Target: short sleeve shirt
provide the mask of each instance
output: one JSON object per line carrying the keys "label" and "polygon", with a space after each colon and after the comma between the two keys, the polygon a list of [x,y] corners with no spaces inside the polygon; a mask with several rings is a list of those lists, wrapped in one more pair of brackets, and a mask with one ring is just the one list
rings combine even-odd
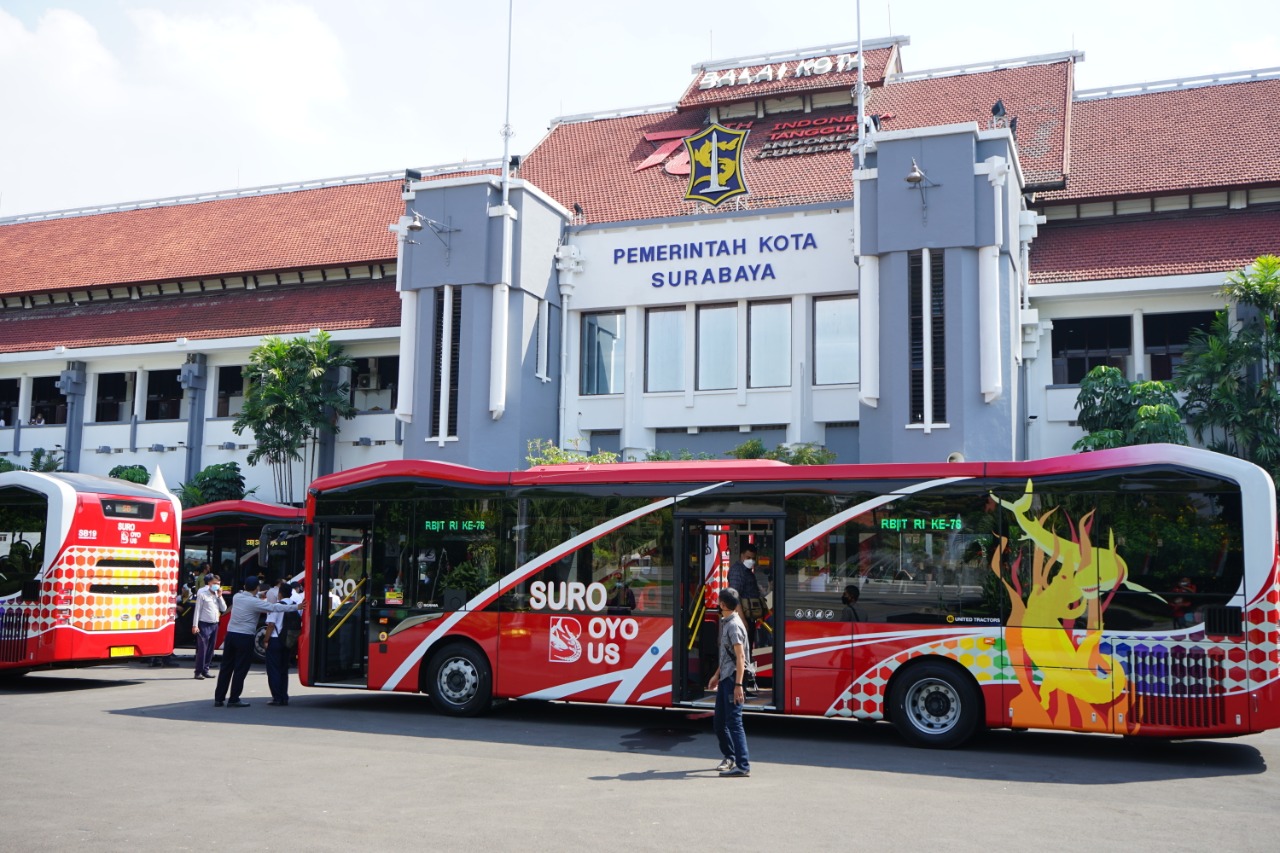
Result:
{"label": "short sleeve shirt", "polygon": [[736,676],[736,658],[734,652],[734,645],[743,645],[743,653],[745,657],[747,640],[745,627],[739,617],[735,613],[726,619],[722,618],[720,625],[720,659],[719,676],[721,680],[733,681]]}

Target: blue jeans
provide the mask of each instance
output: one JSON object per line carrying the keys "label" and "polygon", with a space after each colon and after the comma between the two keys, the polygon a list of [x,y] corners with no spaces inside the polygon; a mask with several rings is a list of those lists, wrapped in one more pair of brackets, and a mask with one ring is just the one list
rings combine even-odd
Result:
{"label": "blue jeans", "polygon": [[726,758],[731,758],[740,769],[749,771],[750,763],[742,716],[742,706],[734,701],[734,684],[732,679],[722,679],[718,683],[714,716],[714,727],[722,754]]}
{"label": "blue jeans", "polygon": [[216,642],[216,634],[219,622],[200,622],[198,626],[199,632],[196,637],[195,673],[208,676]]}

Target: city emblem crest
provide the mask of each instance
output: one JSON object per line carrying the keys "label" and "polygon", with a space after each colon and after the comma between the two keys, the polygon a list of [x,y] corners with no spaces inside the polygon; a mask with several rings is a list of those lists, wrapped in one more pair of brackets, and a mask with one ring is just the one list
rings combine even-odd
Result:
{"label": "city emblem crest", "polygon": [[727,199],[748,192],[743,172],[743,152],[748,131],[730,129],[718,124],[713,124],[684,141],[691,165],[689,184],[684,199],[692,201],[701,201],[716,206]]}

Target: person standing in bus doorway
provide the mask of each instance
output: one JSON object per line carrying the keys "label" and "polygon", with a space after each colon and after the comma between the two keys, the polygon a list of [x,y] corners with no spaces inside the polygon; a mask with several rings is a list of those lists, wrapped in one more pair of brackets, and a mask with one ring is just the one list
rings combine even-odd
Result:
{"label": "person standing in bus doorway", "polygon": [[745,698],[744,680],[746,657],[746,629],[738,613],[740,600],[737,591],[730,587],[719,591],[720,624],[719,639],[719,667],[709,680],[708,689],[716,691],[714,725],[723,759],[717,768],[721,777],[746,777],[750,775],[750,762],[742,715]]}
{"label": "person standing in bus doorway", "polygon": [[300,610],[301,604],[292,602],[268,603],[258,597],[259,577],[251,575],[244,579],[241,591],[234,596],[231,606],[231,614],[224,643],[223,659],[215,689],[214,707],[248,707],[249,703],[240,700],[244,682],[253,659],[253,646],[259,615]]}
{"label": "person standing in bus doorway", "polygon": [[[282,612],[272,612],[267,615],[266,620],[267,627],[266,670],[268,685],[272,697],[267,705],[280,706],[288,704],[289,649],[287,644],[286,619],[294,614]],[[292,586],[288,581],[283,581],[277,586],[276,597],[277,601],[286,603],[302,601],[300,595],[295,598]]]}
{"label": "person standing in bus doorway", "polygon": [[192,631],[196,638],[195,671],[194,679],[201,680],[208,678],[215,645],[217,629],[221,616],[227,608],[217,576],[208,572],[203,575],[203,585],[196,593],[192,618]]}

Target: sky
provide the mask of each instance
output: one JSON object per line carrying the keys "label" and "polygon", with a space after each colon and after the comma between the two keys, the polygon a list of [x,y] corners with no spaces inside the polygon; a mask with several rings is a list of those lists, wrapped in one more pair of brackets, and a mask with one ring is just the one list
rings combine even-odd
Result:
{"label": "sky", "polygon": [[[518,155],[536,146],[555,117],[675,102],[694,78],[694,63],[857,42],[858,16],[854,0],[737,0],[731,3],[699,3],[688,0],[400,0],[221,0],[212,3],[183,0],[0,0],[0,217],[500,158],[507,112],[507,21],[510,7],[513,26],[510,77],[510,152]],[[1086,54],[1076,73],[1078,90],[1280,66],[1280,4],[1274,1],[1026,0],[865,0],[860,11],[863,39],[908,35],[902,61],[910,71],[1077,50]]]}

